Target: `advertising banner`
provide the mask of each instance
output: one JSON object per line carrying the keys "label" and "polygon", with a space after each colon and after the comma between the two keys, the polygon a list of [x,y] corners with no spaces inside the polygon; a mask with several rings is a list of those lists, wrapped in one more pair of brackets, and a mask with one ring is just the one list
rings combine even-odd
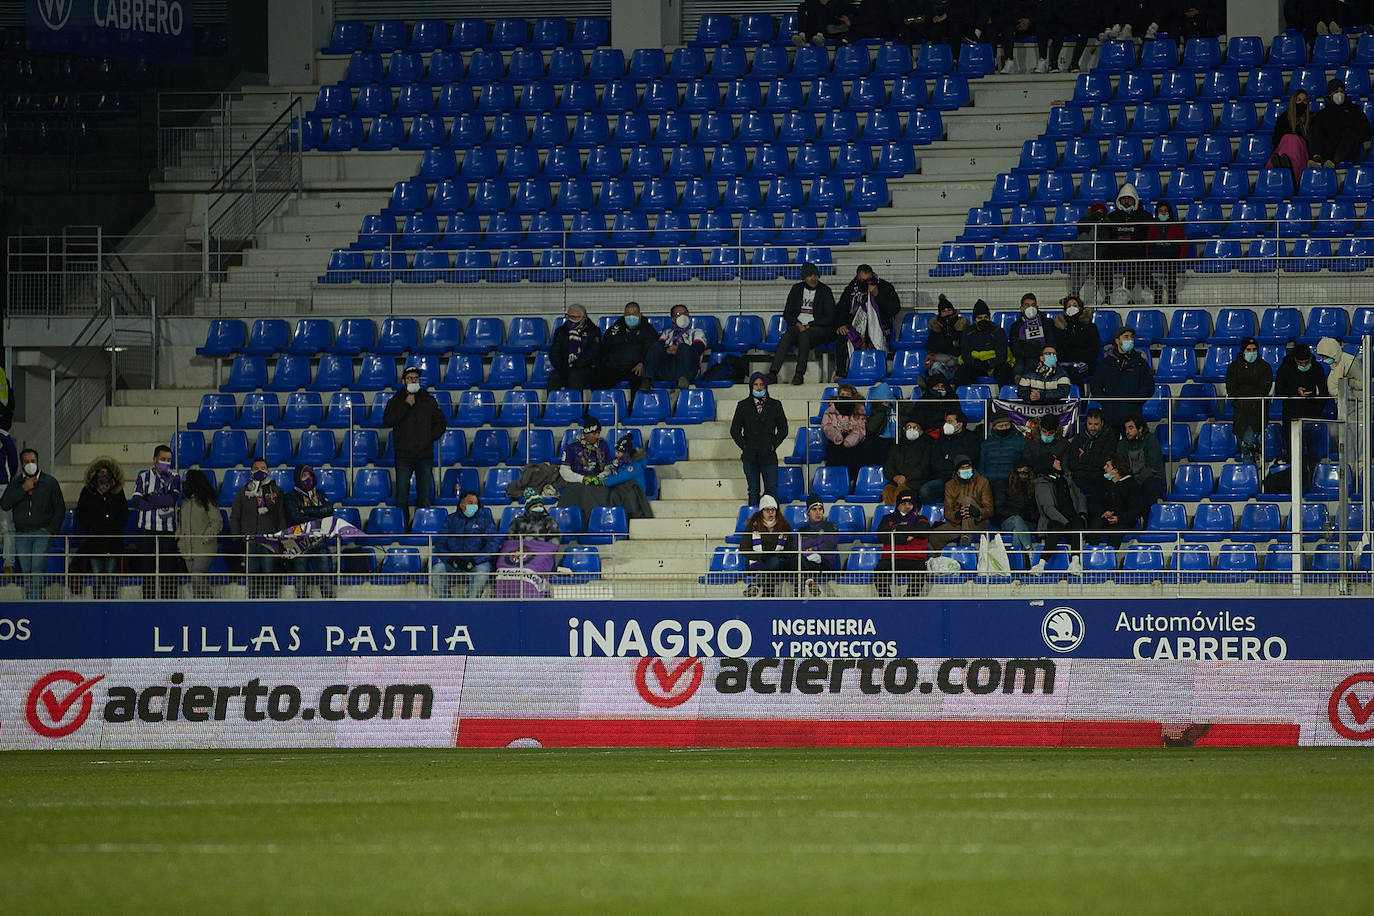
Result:
{"label": "advertising banner", "polygon": [[1271,662],[1280,660],[1365,658],[1374,655],[1374,606],[1363,598],[1334,601],[1285,598],[1121,599],[1095,597],[1066,599],[914,599],[841,601],[815,600],[394,601],[200,602],[49,602],[0,604],[0,659],[123,658],[330,658],[418,656],[709,657],[751,656],[857,658],[981,656]]}
{"label": "advertising banner", "polygon": [[1374,661],[1175,662],[1032,658],[899,657],[890,659],[758,658],[469,658],[229,659],[66,659],[0,663],[0,749],[121,748],[463,747],[606,746],[666,747],[1003,746],[1177,747],[1307,745],[1370,746],[1374,731]]}
{"label": "advertising banner", "polygon": [[26,0],[26,31],[28,48],[109,57],[154,61],[188,61],[193,57],[192,0]]}

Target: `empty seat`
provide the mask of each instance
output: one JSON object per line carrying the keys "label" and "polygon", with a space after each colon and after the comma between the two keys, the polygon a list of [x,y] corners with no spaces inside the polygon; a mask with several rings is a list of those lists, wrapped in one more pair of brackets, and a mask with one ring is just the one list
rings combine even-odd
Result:
{"label": "empty seat", "polygon": [[218,357],[234,355],[240,351],[247,342],[247,332],[243,321],[238,319],[212,319],[208,326],[205,345],[196,349],[197,355]]}

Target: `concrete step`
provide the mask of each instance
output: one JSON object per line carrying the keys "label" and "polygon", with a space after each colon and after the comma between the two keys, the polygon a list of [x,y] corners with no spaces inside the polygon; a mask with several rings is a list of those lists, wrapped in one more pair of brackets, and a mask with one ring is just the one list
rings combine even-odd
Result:
{"label": "concrete step", "polygon": [[728,518],[720,517],[675,518],[634,519],[630,521],[630,535],[632,540],[642,537],[665,539],[723,538],[733,533],[735,518],[733,514]]}

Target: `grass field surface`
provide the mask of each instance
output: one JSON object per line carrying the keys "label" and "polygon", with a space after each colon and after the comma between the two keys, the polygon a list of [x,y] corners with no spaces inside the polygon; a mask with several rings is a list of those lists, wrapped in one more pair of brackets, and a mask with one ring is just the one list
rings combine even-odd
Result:
{"label": "grass field surface", "polygon": [[414,912],[783,913],[1370,913],[1373,882],[1374,764],[1368,752],[1306,749],[1112,751],[923,749],[919,750],[640,751],[14,752],[0,754],[0,907],[3,913]]}

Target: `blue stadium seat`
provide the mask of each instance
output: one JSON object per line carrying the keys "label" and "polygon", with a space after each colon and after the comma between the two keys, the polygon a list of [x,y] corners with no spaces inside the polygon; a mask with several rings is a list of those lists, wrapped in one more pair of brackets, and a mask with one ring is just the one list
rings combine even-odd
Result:
{"label": "blue stadium seat", "polygon": [[244,395],[242,409],[238,418],[232,425],[238,429],[261,429],[277,423],[281,415],[278,395],[274,393],[251,392]]}
{"label": "blue stadium seat", "polygon": [[308,357],[293,355],[283,355],[276,360],[271,381],[265,386],[266,390],[275,391],[294,391],[307,385],[310,380],[310,365]]}
{"label": "blue stadium seat", "polygon": [[209,446],[200,463],[207,468],[232,468],[246,465],[250,454],[247,433],[242,429],[220,429],[213,433]]}
{"label": "blue stadium seat", "polygon": [[1133,43],[1128,40],[1109,40],[1102,42],[1098,61],[1094,68],[1094,74],[1123,74],[1132,69],[1136,62],[1136,57]]}
{"label": "blue stadium seat", "polygon": [[1183,535],[1185,542],[1207,542],[1218,541],[1230,536],[1235,526],[1234,511],[1230,503],[1216,503],[1204,502],[1198,504],[1194,512],[1193,525],[1192,530]]}
{"label": "blue stadium seat", "polygon": [[1156,92],[1156,100],[1168,103],[1181,103],[1191,100],[1196,90],[1196,78],[1193,74],[1177,70],[1166,70],[1160,74],[1160,82]]}
{"label": "blue stadium seat", "polygon": [[[1232,540],[1248,542],[1262,542],[1276,539],[1285,529],[1281,515],[1281,505],[1273,502],[1248,502],[1242,509],[1236,531],[1230,535]],[[1258,491],[1258,481],[1254,480],[1252,490],[1251,481],[1242,473],[1247,467],[1251,473],[1255,471],[1254,466],[1247,464],[1223,465],[1223,474],[1217,495],[1218,499],[1251,499]],[[1230,468],[1238,469],[1232,474],[1236,479],[1234,485],[1228,486],[1226,470]]]}
{"label": "blue stadium seat", "polygon": [[688,444],[685,430],[679,427],[655,427],[650,434],[647,445],[647,461],[649,465],[671,464],[677,461],[685,461],[688,457]]}
{"label": "blue stadium seat", "polygon": [[1215,344],[1209,347],[1204,357],[1202,366],[1196,377],[1202,381],[1216,383],[1224,381],[1228,367],[1236,357],[1239,351],[1239,344]]}
{"label": "blue stadium seat", "polygon": [[1195,501],[1210,498],[1214,488],[1214,479],[1211,467],[1206,464],[1185,462],[1178,465],[1176,470],[1172,488],[1166,498],[1172,501]]}
{"label": "blue stadium seat", "polygon": [[1159,544],[1135,543],[1125,544],[1121,564],[1122,574],[1117,579],[1124,584],[1147,584],[1152,580],[1161,578],[1160,574],[1165,568],[1163,549]]}
{"label": "blue stadium seat", "polygon": [[848,468],[843,466],[820,466],[814,470],[811,485],[810,492],[827,502],[834,502],[843,499],[849,495],[851,484]]}
{"label": "blue stadium seat", "polygon": [[473,439],[467,460],[469,464],[480,467],[506,463],[511,458],[512,448],[509,431],[505,429],[479,429],[473,431]]}
{"label": "blue stadium seat", "polygon": [[264,356],[273,355],[285,349],[289,336],[289,327],[284,319],[255,319],[248,340],[241,350],[243,354]]}
{"label": "blue stadium seat", "polygon": [[266,361],[264,357],[240,355],[234,358],[231,367],[228,381],[220,386],[221,392],[246,392],[255,391],[265,386],[267,379]]}
{"label": "blue stadium seat", "polygon": [[203,395],[196,418],[187,424],[188,429],[197,430],[216,429],[233,425],[237,419],[238,409],[234,397],[230,394],[211,393]]}
{"label": "blue stadium seat", "polygon": [[[1257,471],[1254,465],[1247,463],[1227,463],[1222,465],[1218,479],[1215,498],[1221,500],[1248,500],[1257,495],[1259,490],[1259,483]],[[1246,513],[1243,509],[1240,524],[1243,529],[1246,522]],[[1234,443],[1234,434],[1231,439]]]}
{"label": "blue stadium seat", "polygon": [[1337,305],[1312,305],[1307,316],[1307,330],[1297,341],[1314,347],[1323,337],[1334,337],[1342,340],[1349,332],[1348,317],[1345,307]]}
{"label": "blue stadium seat", "polygon": [[334,55],[349,54],[359,50],[366,46],[368,38],[367,24],[361,21],[345,20],[334,23],[330,44],[321,49],[321,53]]}
{"label": "blue stadium seat", "polygon": [[198,466],[204,462],[207,452],[204,434],[198,430],[189,430],[175,432],[172,443],[175,468],[180,469]]}
{"label": "blue stadium seat", "polygon": [[1201,424],[1193,457],[1196,461],[1228,461],[1236,455],[1237,449],[1236,438],[1229,423],[1210,422]]}
{"label": "blue stadium seat", "polygon": [[495,390],[503,390],[524,385],[527,380],[527,369],[525,355],[508,352],[499,352],[492,355],[490,367],[486,378],[479,386],[484,389]]}
{"label": "blue stadium seat", "polygon": [[1135,536],[1136,540],[1147,543],[1171,543],[1175,541],[1175,534],[1187,530],[1188,523],[1187,508],[1182,502],[1161,502],[1150,506],[1148,510],[1145,531]]}
{"label": "blue stadium seat", "polygon": [[195,350],[197,355],[218,357],[235,355],[240,352],[247,342],[247,332],[243,321],[238,319],[212,319],[209,325],[205,344]]}
{"label": "blue stadium seat", "polygon": [[931,96],[931,106],[938,111],[951,111],[968,106],[971,100],[971,94],[967,78],[961,75],[937,76]]}
{"label": "blue stadium seat", "polygon": [[351,429],[346,435],[337,454],[337,463],[357,467],[378,463],[381,452],[380,441],[378,431],[371,429]]}

